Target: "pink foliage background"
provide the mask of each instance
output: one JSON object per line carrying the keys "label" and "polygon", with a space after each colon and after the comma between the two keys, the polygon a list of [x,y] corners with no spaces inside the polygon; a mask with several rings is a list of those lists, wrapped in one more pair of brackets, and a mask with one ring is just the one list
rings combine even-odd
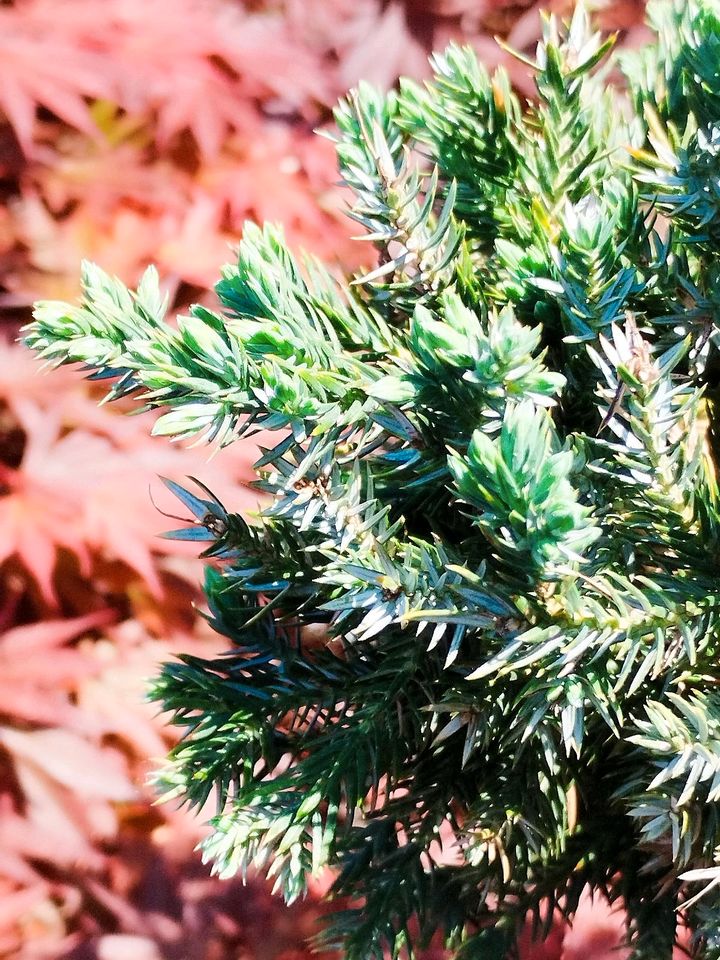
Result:
{"label": "pink foliage background", "polygon": [[[193,851],[204,830],[201,820],[154,801],[146,779],[173,736],[144,699],[146,681],[175,650],[211,655],[222,645],[196,614],[201,568],[190,549],[155,536],[170,524],[153,505],[174,509],[157,476],[199,475],[231,508],[252,511],[256,498],[247,485],[255,452],[251,443],[241,442],[216,456],[149,438],[150,414],[126,419],[117,405],[98,408],[93,387],[71,371],[37,375],[37,363],[13,341],[35,298],[74,298],[81,259],[86,256],[132,285],[148,262],[155,262],[178,310],[207,294],[248,219],[282,221],[290,242],[347,269],[358,266],[366,251],[350,238],[331,145],[312,131],[327,124],[334,100],[361,77],[388,88],[400,74],[427,75],[427,52],[457,38],[473,43],[489,67],[503,60],[520,92],[532,92],[524,67],[506,57],[492,39],[497,33],[518,49],[532,50],[539,32],[538,5],[521,0],[95,0],[7,0],[0,4],[0,800],[0,957],[28,960],[300,960],[320,910],[315,901],[287,910],[259,882],[217,881]],[[558,924],[543,948],[527,942],[523,960],[601,960],[618,956],[619,915],[588,899],[571,931]],[[633,45],[643,41],[642,0],[607,0],[597,17]],[[567,2],[542,4],[567,13]]]}

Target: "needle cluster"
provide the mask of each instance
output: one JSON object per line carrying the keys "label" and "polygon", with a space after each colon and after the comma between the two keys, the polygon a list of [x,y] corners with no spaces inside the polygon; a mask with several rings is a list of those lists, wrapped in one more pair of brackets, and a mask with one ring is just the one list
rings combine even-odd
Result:
{"label": "needle cluster", "polygon": [[[626,905],[632,960],[670,960],[682,904],[698,958],[720,958],[720,900],[713,861],[720,845],[720,506],[717,489],[720,206],[720,5],[717,0],[655,0],[648,9],[658,42],[618,61],[580,6],[567,26],[549,16],[533,60],[537,97],[521,104],[502,71],[490,77],[468,48],[451,47],[433,60],[435,78],[422,87],[408,81],[386,96],[363,84],[337,107],[337,155],[352,196],[350,214],[376,252],[376,266],[341,283],[317,261],[291,254],[278,227],[247,225],[237,256],[216,287],[220,309],[198,308],[168,325],[152,270],[135,292],[87,265],[82,304],[39,303],[25,339],[49,363],[77,362],[113,382],[110,397],[130,393],[163,412],[155,432],[225,445],[261,429],[275,438],[255,466],[264,504],[257,518],[242,518],[202,487],[173,487],[194,522],[168,536],[208,542],[207,616],[231,649],[211,660],[185,656],[166,666],[152,693],[186,734],[159,778],[164,789],[199,807],[213,794],[219,807],[204,852],[223,876],[260,867],[289,901],[303,894],[310,873],[335,868],[334,895],[351,898],[323,936],[353,960],[414,952],[436,934],[460,955],[488,960],[508,956],[529,910],[542,934],[558,909],[571,919],[584,886]],[[683,887],[687,874],[712,886],[699,900]]]}

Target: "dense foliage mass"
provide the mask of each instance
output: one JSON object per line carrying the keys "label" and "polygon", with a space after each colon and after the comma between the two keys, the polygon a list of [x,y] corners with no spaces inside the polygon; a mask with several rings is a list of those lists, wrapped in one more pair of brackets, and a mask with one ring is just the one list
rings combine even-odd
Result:
{"label": "dense foliage mass", "polygon": [[[585,885],[625,902],[633,960],[670,958],[685,874],[714,881],[720,766],[718,667],[720,511],[715,473],[718,316],[717,282],[720,4],[716,0],[660,1],[649,8],[658,42],[621,62],[630,91],[626,99],[607,81],[612,43],[593,33],[581,8],[566,29],[549,17],[534,62],[537,100],[524,109],[501,71],[490,77],[467,48],[453,47],[433,59],[434,80],[384,96],[363,84],[336,108],[338,164],[355,197],[351,213],[378,251],[377,267],[343,285],[312,258],[295,259],[277,227],[247,224],[237,257],[216,288],[223,312],[197,307],[170,326],[152,269],[134,292],[88,264],[81,305],[39,303],[27,342],[51,363],[80,362],[113,382],[110,398],[131,394],[162,410],[155,433],[227,444],[260,428],[278,435],[255,466],[269,503],[252,522],[228,510],[207,489],[170,485],[195,521],[168,536],[207,542],[209,621],[233,646],[213,660],[190,656],[166,667],[154,694],[187,733],[160,779],[166,789],[199,806],[215,791],[220,805],[205,852],[224,876],[264,867],[288,900],[302,895],[309,873],[339,866],[334,891],[363,901],[335,915],[324,940],[341,944],[350,960],[415,949],[436,933],[465,956],[504,957],[529,909],[543,928],[556,907],[571,917]],[[716,886],[683,907],[698,957],[719,958],[720,903]]]}

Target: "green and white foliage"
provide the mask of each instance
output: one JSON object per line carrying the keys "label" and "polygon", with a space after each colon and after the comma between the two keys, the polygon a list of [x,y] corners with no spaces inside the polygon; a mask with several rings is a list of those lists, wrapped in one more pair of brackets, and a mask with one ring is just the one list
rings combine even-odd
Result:
{"label": "green and white foliage", "polygon": [[362,85],[337,108],[336,148],[353,218],[377,265],[343,283],[315,261],[289,253],[279,227],[247,225],[236,263],[223,270],[216,311],[199,306],[169,325],[152,269],[134,293],[90,264],[84,268],[82,304],[39,303],[25,339],[49,364],[76,362],[112,384],[110,398],[130,394],[162,412],[155,433],[225,444],[262,429],[271,439],[256,466],[262,505],[256,518],[240,518],[203,488],[170,486],[190,513],[189,525],[167,535],[206,542],[208,619],[230,648],[210,661],[186,656],[164,668],[152,694],[186,733],[157,782],[197,808],[214,795],[218,808],[204,852],[223,876],[260,868],[289,900],[304,894],[307,877],[329,865],[337,870],[333,892],[354,904],[334,915],[324,939],[355,960],[414,952],[437,933],[462,956],[499,959],[512,952],[519,926],[530,910],[542,935],[557,908],[571,919],[584,886],[626,904],[632,960],[670,960],[681,905],[699,958],[720,958],[720,693],[720,507],[716,482],[720,324],[720,0],[656,0],[648,9],[658,42],[622,59],[625,80],[616,88],[612,43],[594,34],[582,7],[565,27],[549,16],[534,59],[537,99],[525,108],[501,71],[490,77],[469,49],[452,47],[432,60],[436,76],[423,87],[406,80],[389,96]]}

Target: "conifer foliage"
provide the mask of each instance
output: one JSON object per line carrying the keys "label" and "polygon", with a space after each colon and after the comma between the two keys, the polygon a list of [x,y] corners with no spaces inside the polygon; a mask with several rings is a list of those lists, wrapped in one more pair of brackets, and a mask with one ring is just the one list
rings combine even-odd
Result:
{"label": "conifer foliage", "polygon": [[[113,383],[109,397],[132,394],[163,411],[156,433],[224,445],[261,428],[276,436],[255,467],[266,504],[255,518],[241,517],[201,485],[171,486],[193,521],[167,536],[206,542],[208,619],[231,647],[211,661],[187,656],[165,667],[152,694],[187,733],[158,779],[163,789],[199,807],[215,794],[219,808],[204,852],[222,875],[264,869],[289,901],[302,895],[309,875],[329,865],[337,870],[333,892],[351,899],[320,938],[356,960],[415,951],[437,933],[463,957],[504,958],[529,910],[542,937],[556,909],[571,917],[585,885],[626,905],[632,960],[670,959],[680,915],[691,929],[698,957],[720,958],[720,901],[712,862],[720,847],[720,749],[720,507],[715,473],[720,305],[716,259],[720,234],[720,3],[714,0],[659,0],[649,7],[658,43],[620,61],[626,78],[616,87],[612,43],[594,33],[581,7],[566,26],[549,17],[533,63],[538,97],[520,104],[502,70],[490,77],[469,49],[453,46],[433,60],[434,80],[383,95],[363,84],[337,107],[337,151],[342,177],[354,194],[350,215],[377,251],[376,267],[341,284],[316,260],[292,255],[278,227],[247,225],[238,255],[216,287],[222,311],[199,307],[168,325],[152,269],[133,293],[94,266],[84,267],[82,304],[39,303],[25,339],[50,364],[78,362]],[[712,886],[698,898],[683,876]]]}

